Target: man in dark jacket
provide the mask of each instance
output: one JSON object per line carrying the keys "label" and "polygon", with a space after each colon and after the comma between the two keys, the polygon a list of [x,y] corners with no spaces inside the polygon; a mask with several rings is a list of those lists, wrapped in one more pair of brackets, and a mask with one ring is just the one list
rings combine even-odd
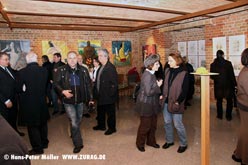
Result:
{"label": "man in dark jacket", "polygon": [[46,92],[47,76],[48,78],[47,71],[45,68],[39,66],[37,62],[37,55],[31,51],[26,57],[27,63],[26,67],[19,71],[18,90],[20,93],[20,118],[21,122],[26,124],[28,129],[29,138],[32,148],[29,152],[30,155],[43,154],[43,149],[48,147],[49,142],[47,137],[48,131],[47,125],[47,121],[49,118],[49,114],[46,102]]}
{"label": "man in dark jacket", "polygon": [[[62,115],[64,113],[63,106],[60,99],[55,91],[52,79],[51,81],[52,85],[51,95],[52,97],[53,109],[54,107],[53,115],[57,114],[60,110]],[[59,53],[54,53],[53,57],[52,70],[52,77],[54,77],[54,72],[56,72],[58,68],[64,65],[65,65],[65,63],[61,61],[61,54]]]}
{"label": "man in dark jacket", "polygon": [[24,133],[18,131],[17,126],[17,115],[18,111],[17,107],[16,90],[16,79],[15,75],[13,71],[9,66],[8,68],[9,62],[9,57],[6,53],[0,52],[0,115],[2,115],[8,122],[12,127],[14,129],[18,132],[20,136],[24,136]]}
{"label": "man in dark jacket", "polygon": [[58,68],[55,72],[54,79],[54,85],[57,92],[62,97],[66,112],[70,120],[71,124],[71,133],[72,139],[74,146],[73,153],[79,153],[83,147],[83,142],[81,134],[80,127],[83,111],[84,103],[90,102],[90,104],[94,103],[91,101],[93,98],[91,92],[91,84],[89,74],[86,68],[81,66],[77,62],[77,53],[73,51],[70,51],[67,56],[68,64]]}
{"label": "man in dark jacket", "polygon": [[107,121],[108,129],[105,133],[105,135],[109,135],[115,132],[116,132],[116,121],[115,108],[115,104],[118,99],[118,77],[117,72],[115,67],[109,60],[109,54],[107,50],[105,49],[99,49],[98,52],[98,58],[100,62],[102,65],[97,74],[96,82],[97,90],[97,105],[98,103],[97,110],[98,115],[97,120],[97,126],[93,127],[94,130],[104,130],[106,129],[105,122],[105,115],[107,114],[108,118]]}
{"label": "man in dark jacket", "polygon": [[218,50],[216,54],[217,57],[211,65],[210,68],[210,72],[219,73],[219,75],[215,76],[211,76],[211,79],[215,80],[214,81],[214,91],[215,97],[217,100],[217,118],[222,119],[223,117],[223,109],[222,104],[223,98],[225,98],[227,102],[226,109],[226,118],[228,121],[232,120],[233,96],[234,96],[235,86],[237,86],[237,85],[232,64],[231,62],[224,59],[224,53],[222,50]]}
{"label": "man in dark jacket", "polygon": [[52,86],[51,81],[53,80],[52,77],[52,67],[53,67],[51,62],[50,62],[48,57],[47,55],[43,55],[42,58],[42,67],[46,68],[48,72],[48,78],[47,85],[47,89],[46,93],[47,91],[47,96],[49,101],[48,105],[51,106],[52,104],[52,99],[51,92]]}

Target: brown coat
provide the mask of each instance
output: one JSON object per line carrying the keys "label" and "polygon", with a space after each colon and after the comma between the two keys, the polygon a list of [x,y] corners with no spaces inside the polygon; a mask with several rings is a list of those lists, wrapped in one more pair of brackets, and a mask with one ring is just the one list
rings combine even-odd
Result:
{"label": "brown coat", "polygon": [[155,75],[146,70],[145,70],[142,76],[141,81],[139,93],[137,99],[136,106],[135,108],[138,113],[139,111],[140,116],[151,116],[158,113],[160,109],[159,102],[159,95],[161,92],[160,88],[157,84],[156,78]]}
{"label": "brown coat", "polygon": [[238,103],[237,104],[239,108],[240,109],[248,112],[248,82],[247,84],[248,80],[248,67],[243,67],[243,68],[240,73],[237,80],[238,87],[237,100]]}

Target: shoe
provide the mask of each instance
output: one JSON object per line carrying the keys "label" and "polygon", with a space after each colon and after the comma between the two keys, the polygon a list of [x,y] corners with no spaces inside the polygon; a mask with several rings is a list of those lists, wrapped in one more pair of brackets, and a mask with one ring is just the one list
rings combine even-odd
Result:
{"label": "shoe", "polygon": [[51,114],[54,115],[55,115],[59,112],[57,111],[55,111]]}
{"label": "shoe", "polygon": [[143,147],[138,147],[137,145],[138,150],[141,152],[145,152],[145,148]]}
{"label": "shoe", "polygon": [[186,148],[187,150],[187,145],[185,146],[179,146],[178,150],[177,151],[178,153],[182,153],[185,152]]}
{"label": "shoe", "polygon": [[48,148],[48,144],[46,144],[42,145],[43,150],[44,149],[47,149]]}
{"label": "shoe", "polygon": [[27,152],[29,153],[27,154],[32,155],[39,155],[44,153],[44,151],[42,150],[35,150],[33,149]]}
{"label": "shoe", "polygon": [[231,121],[232,119],[232,117],[226,117],[226,118],[227,121]]}
{"label": "shoe", "polygon": [[186,102],[185,104],[186,106],[190,106],[192,105],[188,102]]}
{"label": "shoe", "polygon": [[238,158],[237,158],[233,153],[232,158],[235,162],[242,162],[242,160]]}
{"label": "shoe", "polygon": [[167,143],[167,142],[161,147],[164,149],[170,148],[169,147],[174,145],[174,142],[170,143]]}
{"label": "shoe", "polygon": [[160,148],[160,145],[158,144],[151,145],[147,144],[149,146],[156,148]]}
{"label": "shoe", "polygon": [[94,125],[93,130],[97,130],[104,131],[107,129],[105,127],[95,126]]}
{"label": "shoe", "polygon": [[65,111],[61,111],[60,114],[61,115],[65,114],[66,112]]}
{"label": "shoe", "polygon": [[115,128],[114,130],[109,129],[103,134],[108,135],[110,135],[116,132]]}
{"label": "shoe", "polygon": [[75,147],[73,150],[73,153],[79,153],[84,146],[83,145],[79,147]]}
{"label": "shoe", "polygon": [[83,114],[83,117],[90,118],[91,117],[89,113],[85,114]]}
{"label": "shoe", "polygon": [[222,120],[224,118],[221,116],[217,116],[218,119]]}

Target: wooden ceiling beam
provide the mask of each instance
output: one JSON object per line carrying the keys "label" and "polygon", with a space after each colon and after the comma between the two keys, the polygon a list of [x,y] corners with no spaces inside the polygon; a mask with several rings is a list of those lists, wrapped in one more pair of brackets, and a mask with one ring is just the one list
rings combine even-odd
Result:
{"label": "wooden ceiling beam", "polygon": [[209,9],[204,10],[193,13],[192,13],[185,15],[172,18],[164,20],[149,24],[145,25],[143,25],[133,28],[129,31],[126,32],[129,32],[144,29],[159,25],[170,23],[183,20],[188,19],[205,15],[214,13],[223,11],[228,10],[239,7],[243,6],[248,5],[248,0],[239,0],[239,1],[232,3],[216,7]]}
{"label": "wooden ceiling beam", "polygon": [[25,12],[9,11],[10,10],[6,11],[7,14],[22,15],[34,16],[38,16],[55,17],[59,17],[76,18],[85,18],[94,19],[107,20],[111,20],[128,21],[144,22],[148,22],[153,23],[157,21],[155,21],[143,19],[139,19],[123,18],[118,18],[108,17],[88,16],[74,15],[60,14],[44,13],[37,13]]}
{"label": "wooden ceiling beam", "polygon": [[11,26],[11,24],[10,19],[9,19],[7,14],[4,9],[4,5],[3,7],[1,0],[0,2],[0,11],[2,16],[6,21],[6,22],[10,29],[12,29]]}
{"label": "wooden ceiling beam", "polygon": [[131,9],[147,11],[161,12],[166,13],[177,14],[181,15],[190,14],[187,12],[172,10],[168,10],[159,8],[155,8],[149,7],[139,6],[123,4],[108,3],[104,2],[97,2],[89,1],[71,0],[37,0],[35,1],[52,2],[62,3],[75,4],[87,5],[98,6],[111,7],[120,8]]}
{"label": "wooden ceiling beam", "polygon": [[31,29],[38,29],[55,30],[70,30],[87,31],[118,31],[120,32],[125,31],[129,29],[131,28],[126,28],[110,27],[100,27],[84,26],[80,26],[82,27],[76,26],[68,26],[64,25],[60,26],[53,26],[37,25],[20,24],[18,24],[12,23],[12,28],[22,28],[26,29],[24,28]]}
{"label": "wooden ceiling beam", "polygon": [[97,24],[76,24],[62,23],[46,22],[30,22],[16,21],[12,21],[12,23],[19,24],[37,25],[50,25],[65,26],[63,25],[68,26],[85,26],[100,27],[108,27],[123,28],[131,28],[135,26],[124,26],[118,25],[120,26],[115,25],[111,25]]}

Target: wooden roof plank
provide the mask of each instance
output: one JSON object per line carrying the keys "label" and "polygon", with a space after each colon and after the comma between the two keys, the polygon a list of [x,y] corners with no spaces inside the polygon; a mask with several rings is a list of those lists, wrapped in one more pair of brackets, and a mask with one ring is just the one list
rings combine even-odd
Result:
{"label": "wooden roof plank", "polygon": [[11,23],[9,18],[8,17],[7,13],[5,12],[4,7],[1,2],[0,0],[0,11],[2,15],[2,16],[6,21],[8,25],[10,28],[11,30],[12,28],[11,27]]}

